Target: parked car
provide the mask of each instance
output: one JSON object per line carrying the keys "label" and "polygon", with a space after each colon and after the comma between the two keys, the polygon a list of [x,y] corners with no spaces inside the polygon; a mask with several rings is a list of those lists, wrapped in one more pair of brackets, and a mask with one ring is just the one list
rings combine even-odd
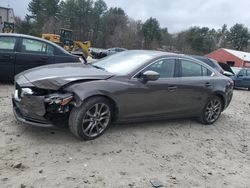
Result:
{"label": "parked car", "polygon": [[57,117],[66,117],[69,123],[69,127],[72,133],[80,139],[89,140],[94,139],[102,135],[113,122],[117,122],[141,120],[151,120],[167,118],[197,117],[201,123],[208,124],[213,124],[219,118],[222,111],[225,110],[230,103],[233,93],[233,81],[229,78],[224,76],[206,64],[196,60],[188,56],[155,51],[141,51],[127,51],[116,54],[98,61],[92,64],[60,64],[40,67],[23,72],[16,77],[15,86],[15,92],[13,99],[14,114],[18,120],[25,123],[42,127],[51,127],[55,125]]}
{"label": "parked car", "polygon": [[94,47],[91,51],[92,56],[97,59],[100,59],[105,57],[108,56],[121,52],[126,51],[128,50],[124,48],[114,47],[116,48],[111,48],[104,50],[95,50]]}
{"label": "parked car", "polygon": [[107,49],[107,51],[105,53],[107,56],[115,54],[121,52],[128,50],[124,48],[114,47],[116,48],[111,48]]}
{"label": "parked car", "polygon": [[234,85],[237,89],[237,87],[242,88],[248,88],[249,92],[250,90],[250,68],[246,68],[232,67],[232,69],[235,73],[235,76],[230,77],[232,78],[234,82]]}
{"label": "parked car", "polygon": [[31,36],[18,34],[0,34],[0,81],[13,81],[15,75],[25,70],[39,66],[53,64],[57,63],[74,62],[83,62],[83,59],[77,56],[72,55],[66,51],[61,47],[53,43],[43,39]]}
{"label": "parked car", "polygon": [[201,61],[205,63],[215,69],[222,74],[226,76],[230,76],[228,77],[235,75],[231,72],[233,71],[230,71],[226,70],[222,67],[220,65],[216,60],[203,56],[192,55],[190,56]]}

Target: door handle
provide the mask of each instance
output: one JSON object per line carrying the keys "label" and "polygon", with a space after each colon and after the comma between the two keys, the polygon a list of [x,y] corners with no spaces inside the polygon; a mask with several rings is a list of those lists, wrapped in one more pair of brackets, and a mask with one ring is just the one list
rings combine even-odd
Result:
{"label": "door handle", "polygon": [[209,82],[208,82],[206,83],[205,84],[206,87],[211,87],[213,85]]}
{"label": "door handle", "polygon": [[169,86],[168,89],[168,91],[173,91],[177,90],[178,87],[176,86]]}

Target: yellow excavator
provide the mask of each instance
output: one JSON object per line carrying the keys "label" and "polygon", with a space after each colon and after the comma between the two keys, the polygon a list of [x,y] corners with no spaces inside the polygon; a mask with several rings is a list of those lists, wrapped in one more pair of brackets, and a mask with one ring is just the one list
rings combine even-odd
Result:
{"label": "yellow excavator", "polygon": [[70,52],[75,55],[83,56],[86,60],[88,56],[91,56],[90,50],[91,44],[91,42],[89,41],[84,42],[80,41],[74,41],[73,38],[73,32],[72,30],[64,29],[60,29],[60,35],[52,34],[42,34],[42,38],[48,40],[57,44],[61,46],[66,50]]}

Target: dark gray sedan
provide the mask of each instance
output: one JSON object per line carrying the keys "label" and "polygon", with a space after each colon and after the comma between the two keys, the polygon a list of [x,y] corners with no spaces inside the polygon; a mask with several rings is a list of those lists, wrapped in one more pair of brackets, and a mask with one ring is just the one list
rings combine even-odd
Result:
{"label": "dark gray sedan", "polygon": [[68,52],[58,45],[46,40],[40,38],[27,35],[17,34],[0,34],[0,81],[13,81],[15,75],[25,70],[40,66],[60,63],[73,62],[85,62],[81,57],[73,55]]}
{"label": "dark gray sedan", "polygon": [[151,120],[166,118],[170,119],[177,118],[197,117],[202,124],[213,124],[220,116],[221,112],[227,108],[232,98],[233,92],[233,81],[202,62],[187,56],[155,51],[125,51],[103,59],[93,64],[61,64],[46,66],[29,70],[18,75],[15,82],[16,89],[13,98],[14,114],[19,121],[33,125],[43,127],[51,127],[59,124],[60,120],[66,119],[72,133],[80,139],[89,140],[94,139],[103,134],[110,124],[114,122],[146,120]]}

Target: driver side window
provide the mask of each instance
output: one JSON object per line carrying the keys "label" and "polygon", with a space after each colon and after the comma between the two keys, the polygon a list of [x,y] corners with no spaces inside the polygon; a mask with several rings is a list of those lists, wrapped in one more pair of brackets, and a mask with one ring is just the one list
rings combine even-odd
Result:
{"label": "driver side window", "polygon": [[143,72],[150,71],[148,70],[154,71],[160,74],[160,78],[170,78],[174,77],[175,71],[175,59],[164,59],[160,60],[152,64],[148,67],[146,69],[145,68]]}

